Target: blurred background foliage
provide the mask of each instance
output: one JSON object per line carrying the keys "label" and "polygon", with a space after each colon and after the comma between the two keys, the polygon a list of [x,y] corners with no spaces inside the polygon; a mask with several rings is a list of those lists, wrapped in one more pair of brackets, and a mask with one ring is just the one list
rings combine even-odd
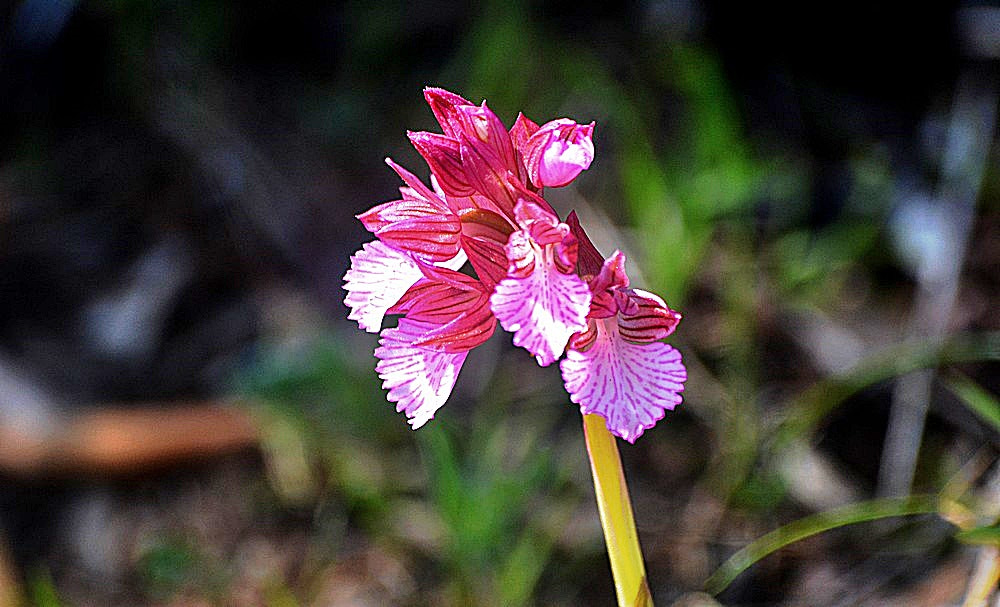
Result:
{"label": "blurred background foliage", "polygon": [[[808,514],[832,512],[757,549],[755,564],[715,597],[724,604],[956,604],[989,586],[1000,502],[998,469],[1000,166],[995,145],[1000,8],[991,4],[746,4],[677,0],[582,5],[563,2],[357,2],[296,4],[118,0],[22,0],[0,9],[0,532],[0,593],[34,605],[606,605],[613,594],[579,427],[555,368],[542,369],[501,335],[471,354],[455,393],[433,422],[414,434],[386,400],[373,370],[375,338],[348,324],[340,285],[350,255],[367,238],[353,215],[395,196],[397,180],[381,161],[387,154],[421,175],[426,172],[404,131],[435,129],[420,89],[435,84],[488,104],[509,125],[520,110],[538,122],[561,116],[596,122],[597,161],[571,188],[547,192],[561,214],[576,209],[601,251],[626,250],[634,285],[659,293],[685,316],[674,338],[691,372],[684,404],[623,454],[653,594],[660,604],[713,604],[697,592],[726,558],[765,533]],[[165,421],[124,437],[124,450],[89,459],[72,430],[101,412],[198,411],[220,405],[252,420],[250,437],[229,417],[171,435]],[[942,496],[934,514],[839,528],[842,523],[877,518],[885,504],[844,511],[847,504],[914,493]],[[837,528],[769,555],[780,543],[820,529]],[[161,457],[144,456],[161,435]]]}

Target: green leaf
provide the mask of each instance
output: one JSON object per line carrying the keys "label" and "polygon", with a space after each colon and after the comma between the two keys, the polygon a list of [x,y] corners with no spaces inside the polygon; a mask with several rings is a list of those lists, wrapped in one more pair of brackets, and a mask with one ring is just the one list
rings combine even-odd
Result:
{"label": "green leaf", "polygon": [[890,517],[934,513],[938,511],[938,496],[911,496],[903,498],[885,498],[862,502],[805,517],[781,527],[763,536],[735,553],[709,577],[705,584],[706,591],[714,595],[720,593],[740,574],[755,563],[770,554],[794,542],[838,527]]}
{"label": "green leaf", "polygon": [[950,378],[944,383],[964,404],[984,421],[990,424],[995,430],[1000,431],[1000,401],[994,396],[968,377],[957,372],[952,373]]}

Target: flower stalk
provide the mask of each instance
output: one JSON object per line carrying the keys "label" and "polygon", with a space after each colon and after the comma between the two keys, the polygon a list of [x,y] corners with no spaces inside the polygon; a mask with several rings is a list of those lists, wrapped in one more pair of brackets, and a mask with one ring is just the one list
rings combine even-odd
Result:
{"label": "flower stalk", "polygon": [[604,418],[595,414],[584,414],[583,419],[584,435],[594,484],[597,503],[616,590],[619,607],[650,607],[654,604],[648,586],[629,495],[615,438],[608,429]]}

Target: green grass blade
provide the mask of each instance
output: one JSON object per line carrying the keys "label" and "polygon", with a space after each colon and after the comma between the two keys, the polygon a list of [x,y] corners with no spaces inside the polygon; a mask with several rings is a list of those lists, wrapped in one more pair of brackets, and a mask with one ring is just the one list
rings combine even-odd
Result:
{"label": "green grass blade", "polygon": [[944,383],[966,406],[983,420],[991,425],[995,430],[1000,431],[1000,401],[974,381],[962,374],[956,372]]}
{"label": "green grass blade", "polygon": [[705,584],[706,591],[714,595],[722,591],[740,574],[755,563],[770,554],[794,542],[838,527],[890,517],[934,513],[938,511],[938,496],[912,496],[903,498],[885,498],[862,502],[805,517],[774,530],[741,549],[732,556],[708,578]]}
{"label": "green grass blade", "polygon": [[497,584],[501,605],[529,605],[531,596],[551,555],[553,542],[530,529],[523,533],[503,565],[497,577]]}

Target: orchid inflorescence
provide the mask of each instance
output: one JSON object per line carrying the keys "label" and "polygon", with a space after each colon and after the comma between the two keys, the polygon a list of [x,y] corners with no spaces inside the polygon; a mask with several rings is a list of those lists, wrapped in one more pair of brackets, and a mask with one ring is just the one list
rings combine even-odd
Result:
{"label": "orchid inflorescence", "polygon": [[[385,160],[404,181],[400,199],[380,204],[357,217],[376,238],[351,257],[351,266],[345,276],[349,317],[367,332],[381,332],[376,369],[391,400],[416,429],[429,421],[448,398],[469,351],[489,339],[498,323],[513,334],[513,343],[529,351],[543,367],[565,355],[560,365],[567,392],[583,413],[603,416],[611,433],[632,443],[680,402],[686,374],[679,351],[660,341],[673,332],[681,317],[654,294],[630,287],[620,250],[603,259],[584,231],[574,211],[563,222],[543,197],[544,188],[566,186],[593,162],[593,123],[584,126],[568,119],[557,119],[540,126],[520,113],[509,132],[484,102],[479,106],[441,88],[428,88],[423,92],[443,132],[409,132],[408,137],[431,169],[431,187],[390,159]],[[402,315],[396,327],[381,329],[386,314]],[[459,272],[468,263],[475,275]]]}

